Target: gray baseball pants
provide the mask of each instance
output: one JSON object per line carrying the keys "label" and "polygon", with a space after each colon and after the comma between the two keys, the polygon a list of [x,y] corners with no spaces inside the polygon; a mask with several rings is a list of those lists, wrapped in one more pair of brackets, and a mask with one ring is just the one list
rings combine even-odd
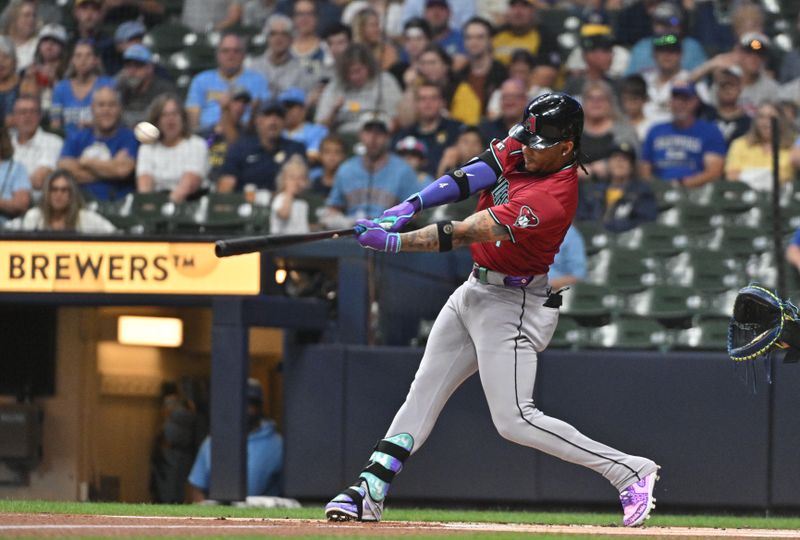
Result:
{"label": "gray baseball pants", "polygon": [[558,309],[543,306],[547,298],[547,276],[539,276],[525,289],[484,284],[472,276],[453,293],[435,321],[420,365],[405,401],[395,417],[386,436],[408,432],[414,439],[414,452],[424,444],[446,402],[459,385],[477,371],[488,403],[493,422],[501,436],[516,443],[537,449],[566,461],[587,467],[601,474],[619,491],[655,470],[658,466],[649,459],[626,454],[588,438],[566,422],[547,416],[537,409],[532,398],[537,368],[537,354],[546,348],[554,332],[558,318]]}

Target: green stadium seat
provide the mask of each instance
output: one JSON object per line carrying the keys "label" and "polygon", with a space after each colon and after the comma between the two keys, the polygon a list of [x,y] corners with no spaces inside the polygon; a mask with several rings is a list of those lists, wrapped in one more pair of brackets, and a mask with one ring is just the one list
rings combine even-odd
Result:
{"label": "green stadium seat", "polygon": [[752,254],[757,253],[762,253],[772,248],[772,243],[769,231],[739,227],[724,227],[716,247],[720,252],[739,257],[747,257]]}
{"label": "green stadium seat", "polygon": [[615,236],[607,230],[601,223],[589,221],[580,221],[572,223],[581,234],[584,240],[585,247],[587,254],[593,254],[605,248],[613,246]]}
{"label": "green stadium seat", "polygon": [[707,206],[704,206],[689,202],[680,202],[672,207],[661,212],[658,216],[657,223],[668,226],[681,228],[692,232],[707,231],[720,224],[723,219],[723,214],[716,212]]}
{"label": "green stadium seat", "polygon": [[591,330],[590,337],[586,347],[603,348],[636,349],[644,350],[663,349],[669,345],[669,334],[665,328],[655,320],[637,317],[620,316],[615,318],[607,325]]}
{"label": "green stadium seat", "polygon": [[671,208],[688,200],[686,189],[675,186],[672,182],[660,181],[654,181],[649,184],[655,194],[659,210],[663,212],[665,210]]}
{"label": "green stadium seat", "polygon": [[174,204],[170,203],[168,192],[153,192],[151,193],[133,193],[126,196],[122,201],[102,204],[103,209],[99,211],[119,229],[138,234],[148,234],[166,232],[170,213],[174,208]]}
{"label": "green stadium seat", "polygon": [[747,184],[743,182],[719,180],[710,184],[712,186],[709,204],[725,213],[737,213],[747,211],[764,199],[763,193],[754,190]]}
{"label": "green stadium seat", "polygon": [[656,320],[667,328],[688,328],[691,324],[693,315],[702,305],[703,298],[695,289],[677,286],[656,286],[638,293],[630,294],[625,297],[623,314],[633,315]]}
{"label": "green stadium seat", "polygon": [[185,47],[185,37],[192,33],[191,29],[178,22],[168,21],[153,27],[144,37],[143,43],[151,49],[156,54],[163,59]]}
{"label": "green stadium seat", "polygon": [[665,284],[689,287],[702,292],[720,292],[740,286],[742,282],[747,280],[744,266],[741,261],[732,256],[717,251],[697,250],[690,250],[670,258],[666,263]]}
{"label": "green stadium seat", "polygon": [[179,76],[183,74],[188,74],[193,75],[202,71],[215,68],[217,64],[216,59],[216,51],[214,47],[204,42],[198,42],[170,55],[167,66],[170,71]]}
{"label": "green stadium seat", "polygon": [[673,227],[658,223],[646,223],[634,229],[618,234],[615,245],[629,249],[645,249],[660,256],[678,253],[690,247],[690,234],[678,227]]}
{"label": "green stadium seat", "polygon": [[614,249],[609,263],[605,282],[607,286],[618,292],[626,294],[646,289],[660,283],[663,279],[661,266],[658,257],[643,249]]}
{"label": "green stadium seat", "polygon": [[728,318],[699,318],[691,328],[683,329],[676,332],[673,338],[672,345],[673,349],[720,350],[726,350],[727,346]]}
{"label": "green stadium seat", "polygon": [[608,287],[586,283],[571,284],[569,289],[562,294],[563,302],[561,309],[561,314],[572,318],[584,326],[597,326],[605,324],[610,320],[611,315],[618,307],[621,301],[618,295],[611,291]]}
{"label": "green stadium seat", "polygon": [[560,316],[555,332],[550,342],[549,347],[579,349],[586,345],[589,335],[589,330],[585,327],[581,326],[574,318],[567,316]]}

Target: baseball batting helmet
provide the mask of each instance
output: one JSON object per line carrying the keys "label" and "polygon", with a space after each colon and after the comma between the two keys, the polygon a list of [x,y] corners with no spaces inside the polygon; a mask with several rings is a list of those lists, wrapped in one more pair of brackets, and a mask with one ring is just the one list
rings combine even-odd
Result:
{"label": "baseball batting helmet", "polygon": [[583,128],[584,115],[581,105],[572,97],[563,93],[552,93],[539,96],[531,101],[526,108],[521,123],[514,126],[509,132],[510,136],[531,148],[539,150],[548,148],[565,140],[573,140],[578,148]]}

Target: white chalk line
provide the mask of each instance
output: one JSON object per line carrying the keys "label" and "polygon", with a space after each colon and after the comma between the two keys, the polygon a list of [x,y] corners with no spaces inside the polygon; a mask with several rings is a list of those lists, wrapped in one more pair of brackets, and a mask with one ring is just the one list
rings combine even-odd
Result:
{"label": "white chalk line", "polygon": [[[648,527],[632,529],[628,528],[585,525],[545,525],[527,524],[412,522],[386,521],[381,524],[368,524],[369,528],[376,532],[380,530],[384,534],[390,534],[394,530],[439,530],[524,533],[533,534],[576,534],[605,536],[660,537],[793,539],[800,538],[800,531],[794,530],[760,529],[729,529],[674,527]],[[121,519],[162,520],[193,520],[197,523],[173,524],[144,523],[140,524],[80,524],[70,523],[48,524],[0,524],[0,531],[51,530],[95,530],[104,529],[153,530],[244,529],[253,531],[298,528],[302,525],[311,524],[319,531],[329,529],[333,530],[348,527],[366,528],[362,524],[352,523],[345,524],[331,523],[319,520],[288,520],[239,518],[132,516],[102,516]]]}

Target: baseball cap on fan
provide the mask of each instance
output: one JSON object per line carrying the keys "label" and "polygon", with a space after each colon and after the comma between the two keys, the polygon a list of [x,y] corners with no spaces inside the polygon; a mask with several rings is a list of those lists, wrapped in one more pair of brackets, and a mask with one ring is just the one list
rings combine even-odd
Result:
{"label": "baseball cap on fan", "polygon": [[771,42],[767,36],[759,32],[748,32],[742,36],[739,43],[744,51],[762,54],[768,52]]}
{"label": "baseball cap on fan", "polygon": [[370,111],[364,113],[359,120],[359,124],[360,130],[367,130],[378,129],[388,133],[390,121],[386,114],[380,111]]}
{"label": "baseball cap on fan", "polygon": [[679,27],[681,23],[682,14],[679,6],[674,3],[669,1],[658,3],[652,14],[652,18],[654,22],[673,27]]}
{"label": "baseball cap on fan", "polygon": [[64,27],[58,24],[51,23],[42,27],[37,36],[38,40],[50,39],[65,45],[68,41],[68,36]]}

